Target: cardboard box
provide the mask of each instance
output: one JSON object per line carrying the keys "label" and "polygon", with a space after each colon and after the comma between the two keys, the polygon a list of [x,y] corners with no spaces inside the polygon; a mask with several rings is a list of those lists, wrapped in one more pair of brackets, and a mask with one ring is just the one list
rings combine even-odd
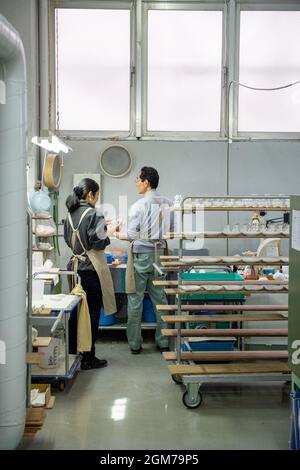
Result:
{"label": "cardboard box", "polygon": [[45,403],[44,405],[40,405],[31,403],[32,407],[47,407],[51,397],[51,385],[49,384],[31,384],[31,390],[36,389],[40,390],[39,391],[39,393],[41,393],[45,394]]}

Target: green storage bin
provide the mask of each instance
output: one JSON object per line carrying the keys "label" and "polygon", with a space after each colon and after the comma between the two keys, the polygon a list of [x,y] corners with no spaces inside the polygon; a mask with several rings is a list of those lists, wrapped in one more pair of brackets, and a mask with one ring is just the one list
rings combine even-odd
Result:
{"label": "green storage bin", "polygon": [[[232,273],[220,272],[194,273],[187,272],[182,274],[182,280],[205,281],[220,281],[220,283],[223,281],[242,281],[245,279],[237,273]],[[245,296],[242,294],[235,293],[237,294],[185,294],[181,295],[181,300],[192,301],[231,301],[241,301],[241,302],[245,300]]]}

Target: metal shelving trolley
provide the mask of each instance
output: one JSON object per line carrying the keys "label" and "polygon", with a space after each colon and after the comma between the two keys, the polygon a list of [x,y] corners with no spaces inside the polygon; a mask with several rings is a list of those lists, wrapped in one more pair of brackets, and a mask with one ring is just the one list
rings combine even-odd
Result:
{"label": "metal shelving trolley", "polygon": [[[175,339],[174,351],[164,352],[164,358],[171,363],[168,368],[174,381],[186,385],[182,401],[187,408],[196,408],[203,402],[199,387],[206,382],[274,381],[279,380],[284,382],[290,379],[290,369],[287,362],[288,350],[244,350],[244,338],[257,337],[288,337],[288,328],[255,328],[247,326],[253,322],[274,322],[278,325],[287,320],[288,304],[263,304],[251,305],[244,301],[233,301],[238,295],[247,300],[252,294],[288,294],[288,282],[281,280],[247,280],[235,277],[233,271],[228,278],[221,276],[212,281],[210,276],[196,279],[185,274],[189,269],[221,268],[239,266],[247,265],[264,267],[289,265],[289,257],[275,256],[193,256],[183,256],[183,240],[194,240],[198,237],[207,238],[289,238],[288,225],[256,225],[239,230],[236,226],[231,234],[227,228],[217,232],[179,232],[166,234],[166,238],[180,240],[179,256],[161,256],[161,267],[166,271],[177,271],[178,279],[174,281],[154,281],[154,285],[163,285],[167,295],[176,295],[175,305],[160,305],[156,308],[164,314],[163,321],[176,326],[162,331],[164,335]],[[240,196],[225,196],[203,197],[186,197],[176,210],[180,212],[182,227],[184,212],[195,213],[199,211],[247,211],[267,214],[268,211],[280,211],[285,214],[283,220],[288,222],[289,198],[280,196]],[[190,347],[184,348],[183,344],[188,344],[187,338],[230,338],[234,340],[233,350],[207,350],[195,351]],[[187,326],[192,322],[197,323],[209,322],[206,329],[192,329]],[[202,301],[191,304],[184,304],[183,299],[196,297]],[[222,299],[223,306],[217,299]],[[229,302],[223,302],[229,297]]]}

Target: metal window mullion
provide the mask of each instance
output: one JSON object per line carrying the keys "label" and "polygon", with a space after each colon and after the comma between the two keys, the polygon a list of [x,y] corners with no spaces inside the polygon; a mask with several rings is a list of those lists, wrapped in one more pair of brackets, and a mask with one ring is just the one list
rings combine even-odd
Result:
{"label": "metal window mullion", "polygon": [[149,5],[142,2],[142,6],[141,19],[142,25],[141,32],[142,36],[141,55],[141,70],[142,74],[141,93],[141,135],[143,136],[147,135],[147,131],[148,123],[147,125],[148,105],[148,12],[150,8]]}
{"label": "metal window mullion", "polygon": [[234,0],[229,0],[228,13],[228,29],[227,33],[228,47],[227,51],[228,69],[227,103],[227,121],[226,125],[228,137],[229,139],[236,135],[237,130],[238,108],[238,91],[232,82],[238,79],[238,66],[239,44],[239,35],[238,37],[239,25],[238,23],[239,19],[238,13],[239,7]]}
{"label": "metal window mullion", "polygon": [[48,62],[48,5],[47,0],[43,0],[39,2],[39,16],[38,20],[39,26],[39,94],[40,110],[39,123],[40,131],[43,129],[48,129],[50,125],[48,118],[48,107],[49,93],[48,70],[49,65]]}
{"label": "metal window mullion", "polygon": [[228,75],[227,46],[227,27],[228,9],[226,4],[223,10],[222,33],[222,67],[221,74],[222,72],[221,87],[221,97],[220,120],[220,136],[224,138],[226,131],[226,120],[227,98]]}
{"label": "metal window mullion", "polygon": [[134,52],[135,56],[135,102],[134,121],[134,132],[136,137],[142,137],[142,108],[143,110],[142,104],[143,88],[142,90],[143,82],[142,84],[143,72],[142,52],[143,42],[143,15],[142,0],[135,0],[135,20],[134,24],[135,32],[135,48]]}
{"label": "metal window mullion", "polygon": [[58,110],[56,109],[57,105],[56,96],[56,38],[55,34],[56,30],[55,19],[55,7],[54,2],[50,5],[52,6],[50,13],[51,16],[50,21],[51,28],[50,37],[50,52],[51,54],[49,59],[50,61],[50,78],[49,91],[51,98],[51,115],[50,113],[51,130],[56,130],[56,114]]}

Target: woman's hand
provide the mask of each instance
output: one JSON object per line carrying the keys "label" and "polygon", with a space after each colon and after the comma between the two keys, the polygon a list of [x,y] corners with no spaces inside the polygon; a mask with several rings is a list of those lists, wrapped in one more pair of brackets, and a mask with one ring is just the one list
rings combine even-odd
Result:
{"label": "woman's hand", "polygon": [[111,220],[107,221],[107,236],[111,237],[112,236],[116,236],[117,238],[119,233],[122,229],[123,225],[123,223],[121,219],[117,219],[117,221],[113,221]]}

